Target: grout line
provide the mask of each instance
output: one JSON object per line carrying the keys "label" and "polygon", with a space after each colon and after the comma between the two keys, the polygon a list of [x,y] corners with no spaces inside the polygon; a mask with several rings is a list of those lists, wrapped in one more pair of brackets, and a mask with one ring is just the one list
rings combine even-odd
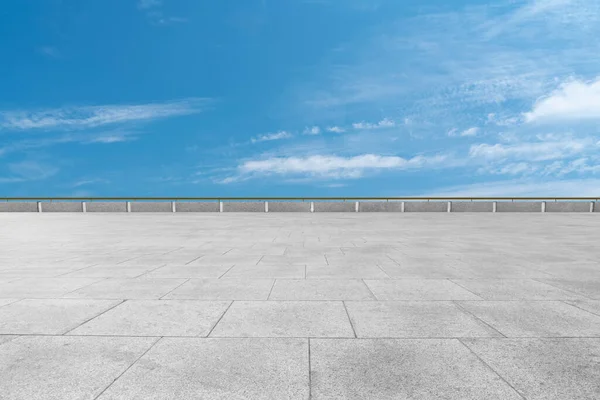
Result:
{"label": "grout line", "polygon": [[496,371],[486,362],[474,351],[466,344],[460,339],[456,339],[465,347],[481,362],[491,371],[496,374],[499,378],[515,391],[522,399],[527,400],[527,398],[523,395],[511,384],[501,375]]}
{"label": "grout line", "polygon": [[329,262],[327,257],[325,253],[324,256],[327,266],[328,264],[329,266]]}
{"label": "grout line", "polygon": [[374,299],[374,300],[378,301],[379,300],[370,288],[369,288],[364,279],[361,279],[361,280],[367,289]]}
{"label": "grout line", "polygon": [[229,252],[233,250],[234,250],[234,248],[230,248],[230,249],[221,254],[221,255],[225,255]]}
{"label": "grout line", "polygon": [[96,396],[95,395],[94,400],[98,399],[105,391],[109,388],[122,376],[130,369],[158,343],[164,337],[160,337],[145,351],[128,367],[120,374],[105,388]]}
{"label": "grout line", "polygon": [[501,335],[502,337],[507,338],[507,336],[505,335],[497,329],[492,326],[471,312],[463,307],[458,301],[454,300],[450,301],[458,308],[465,313],[471,316],[476,320],[482,323],[486,326],[493,330],[495,332]]}
{"label": "grout line", "polygon": [[164,264],[157,267],[146,271],[141,274],[131,278],[125,278],[128,279],[135,279],[139,278],[143,276],[159,269],[166,266],[166,264]]}
{"label": "grout line", "polygon": [[205,254],[201,255],[184,264],[182,265],[187,265],[203,257],[204,255]]}
{"label": "grout line", "polygon": [[277,279],[274,279],[273,283],[269,292],[268,297],[267,295],[267,299],[268,301],[270,297],[274,287],[276,283]]}
{"label": "grout line", "polygon": [[[98,280],[94,282],[83,286],[76,289],[63,294],[62,295],[61,297],[56,297],[59,298],[63,298],[68,295],[78,291],[80,290],[96,284],[107,280],[111,278],[103,277],[105,278],[96,278]],[[90,278],[90,279],[94,279],[94,278]]]}
{"label": "grout line", "polygon": [[351,319],[344,300],[342,303],[346,312],[348,319],[354,335],[354,338],[357,338],[357,335]]}
{"label": "grout line", "polygon": [[174,288],[162,296],[157,299],[160,300],[161,300],[166,296],[170,294],[180,287],[192,279],[190,278],[189,278],[185,280],[185,281],[178,285]]}
{"label": "grout line", "polygon": [[88,319],[79,324],[75,327],[71,329],[69,329],[61,335],[65,336],[70,332],[74,330],[96,318],[110,311],[127,301],[128,300],[122,300],[113,306]]}
{"label": "grout line", "polygon": [[262,255],[258,261],[257,261],[255,265],[258,265],[262,259],[263,259],[265,255]]}
{"label": "grout line", "polygon": [[230,308],[234,302],[232,300],[223,313],[216,322],[205,337],[206,338],[207,338],[211,335],[213,331],[224,316]]}
{"label": "grout line", "polygon": [[533,278],[528,278],[530,279],[540,283],[545,284],[560,290],[565,291],[584,298],[590,300],[596,300],[592,298],[585,295],[569,289],[562,288],[553,284],[541,281],[539,279]]}
{"label": "grout line", "polygon": [[229,268],[221,275],[216,279],[220,279],[224,276],[232,269],[235,267],[235,264],[233,265]]}
{"label": "grout line", "polygon": [[381,266],[377,263],[374,264],[389,278],[387,279],[393,279],[391,275],[390,275],[384,270],[382,266]]}
{"label": "grout line", "polygon": [[309,336],[308,341],[308,375],[309,395],[309,400],[312,399],[312,376],[311,378],[312,373],[311,368],[312,370],[311,363],[311,339]]}
{"label": "grout line", "polygon": [[578,306],[579,305],[568,303],[567,301],[563,300],[557,300],[559,301],[570,306],[572,306],[586,312],[596,316],[599,316],[600,318],[600,314],[596,314],[596,313],[585,309]]}
{"label": "grout line", "polygon": [[307,277],[307,266],[305,263],[304,268],[304,278],[306,281]]}
{"label": "grout line", "polygon": [[[452,280],[453,278],[446,278],[448,281],[471,293],[479,298],[483,300],[488,300],[474,292],[460,284]],[[489,301],[494,301],[492,300],[491,300]]]}
{"label": "grout line", "polygon": [[[64,276],[72,273],[77,272],[95,266],[102,265],[100,264],[92,264],[78,269],[61,274],[52,277],[56,278],[60,277],[71,278],[67,276]],[[25,278],[20,278],[23,279]]]}

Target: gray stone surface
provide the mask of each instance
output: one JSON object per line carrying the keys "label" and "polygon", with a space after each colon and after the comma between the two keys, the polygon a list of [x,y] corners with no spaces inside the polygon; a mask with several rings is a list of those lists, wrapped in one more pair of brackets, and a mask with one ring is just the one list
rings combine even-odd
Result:
{"label": "gray stone surface", "polygon": [[342,302],[310,301],[246,301],[242,302],[234,302],[210,335],[212,337],[354,337],[353,332]]}
{"label": "gray stone surface", "polygon": [[154,270],[143,275],[143,277],[150,278],[218,278],[225,274],[233,265],[211,266],[213,265],[169,265]]}
{"label": "gray stone surface", "polygon": [[371,264],[347,265],[311,265],[306,266],[306,278],[309,279],[387,279],[391,278],[383,269],[376,265]]}
{"label": "gray stone surface", "polygon": [[138,399],[156,400],[171,399],[200,399],[207,400],[252,399],[263,400],[278,399],[301,400],[309,398],[308,342],[304,339],[206,339],[164,338],[156,345],[105,392],[97,400]]}
{"label": "gray stone surface", "polygon": [[123,201],[115,202],[88,201],[86,204],[86,212],[127,212],[127,203]]}
{"label": "gray stone surface", "polygon": [[558,301],[498,301],[472,302],[467,301],[459,303],[464,308],[503,334],[508,337],[600,337],[600,317],[568,304]]}
{"label": "gray stone surface", "polygon": [[63,334],[75,328],[86,321],[117,305],[120,301],[102,300],[49,299],[24,299],[0,308],[0,334]]}
{"label": "gray stone surface", "polygon": [[600,393],[600,339],[570,339],[464,339],[463,342],[487,364],[527,399],[549,399],[590,400],[597,399]]}
{"label": "gray stone surface", "polygon": [[125,302],[70,332],[74,335],[102,335],[125,336],[206,336],[222,315],[230,304],[230,302],[189,301],[165,300],[131,300]]}
{"label": "gray stone surface", "polygon": [[393,280],[365,280],[366,284],[378,300],[405,300],[481,300],[481,298],[475,294],[446,279],[395,279]]}
{"label": "gray stone surface", "polygon": [[191,279],[164,297],[166,299],[178,299],[215,300],[266,300],[275,281],[271,279]]}
{"label": "gray stone surface", "polygon": [[219,202],[215,201],[209,202],[176,202],[176,212],[219,212]]}
{"label": "gray stone surface", "polygon": [[14,335],[0,335],[0,346],[3,344],[8,342],[20,336]]}
{"label": "gray stone surface", "polygon": [[587,311],[596,315],[600,316],[600,300],[567,300],[566,303],[570,304]]}
{"label": "gray stone surface", "polygon": [[0,307],[4,306],[5,305],[13,303],[19,300],[20,299],[12,298],[0,298]]}
{"label": "gray stone surface", "polygon": [[69,201],[71,202],[41,202],[41,206],[42,212],[82,212],[83,210],[82,202],[75,202]]}
{"label": "gray stone surface", "polygon": [[277,280],[273,288],[269,297],[270,300],[366,300],[374,300],[374,297],[362,280],[330,280],[301,279],[297,280]]}
{"label": "gray stone surface", "polygon": [[142,202],[144,201],[131,201],[131,212],[172,212],[172,205],[170,201]]}
{"label": "gray stone surface", "polygon": [[37,202],[0,202],[0,212],[38,212],[37,206]]}
{"label": "gray stone surface", "polygon": [[497,212],[541,212],[541,202],[531,201],[517,201],[513,202],[507,201],[497,201]]}
{"label": "gray stone surface", "polygon": [[337,340],[325,339],[311,339],[311,369],[312,399],[395,399],[494,400],[522,399],[515,391],[457,340],[423,340],[365,339],[361,340],[341,339]]}
{"label": "gray stone surface", "polygon": [[53,336],[55,337],[20,337],[2,345],[0,352],[0,397],[4,400],[67,400],[94,399],[140,357],[156,340],[155,338],[75,337]]}
{"label": "gray stone surface", "polygon": [[230,202],[224,201],[223,204],[223,212],[265,212],[265,206],[264,201],[243,202],[231,201]]}
{"label": "gray stone surface", "polygon": [[235,266],[223,275],[223,279],[228,279],[232,278],[237,279],[250,279],[254,278],[261,279],[301,279],[305,278],[306,272],[306,267],[303,265],[284,265],[258,264],[260,265],[242,266]]}
{"label": "gray stone surface", "polygon": [[448,205],[446,201],[429,201],[431,202],[423,201],[405,201],[405,212],[447,212]]}
{"label": "gray stone surface", "polygon": [[453,280],[453,282],[483,298],[489,300],[564,300],[581,298],[581,296],[571,292],[563,290],[547,284],[530,279],[463,279],[459,280]]}
{"label": "gray stone surface", "polygon": [[436,301],[361,302],[347,301],[346,306],[358,338],[434,338],[465,337],[486,337],[501,336],[498,333],[459,308],[451,302]]}
{"label": "gray stone surface", "polygon": [[58,298],[70,292],[99,281],[97,278],[59,278],[26,278],[13,281],[8,283],[0,284],[0,298]]}
{"label": "gray stone surface", "polygon": [[[588,297],[588,298],[600,300],[600,279],[561,279],[554,278],[550,279],[542,279],[541,281],[548,284],[568,291]],[[569,275],[576,277],[581,274],[572,273]]]}
{"label": "gray stone surface", "polygon": [[355,201],[350,201],[344,202],[314,201],[314,212],[355,212]]}
{"label": "gray stone surface", "polygon": [[600,202],[596,202],[595,201],[594,206],[593,212],[600,212]]}
{"label": "gray stone surface", "polygon": [[402,212],[402,201],[392,201],[388,202],[378,201],[360,201],[359,204],[359,212]]}
{"label": "gray stone surface", "polygon": [[157,266],[136,266],[116,265],[113,264],[109,265],[96,265],[71,272],[64,275],[65,278],[135,278],[143,275],[150,271],[157,269]]}
{"label": "gray stone surface", "polygon": [[170,292],[185,282],[185,279],[165,279],[139,278],[129,279],[109,278],[87,286],[69,293],[63,297],[68,298],[114,299],[158,299]]}
{"label": "gray stone surface", "polygon": [[292,201],[286,202],[268,201],[268,212],[310,212],[310,202],[308,201],[304,202],[300,201]]}
{"label": "gray stone surface", "polygon": [[452,201],[451,208],[451,212],[493,212],[493,202],[487,201],[475,201],[471,202],[467,201]]}
{"label": "gray stone surface", "polygon": [[575,201],[567,202],[556,202],[550,201],[546,203],[546,212],[590,212],[590,201],[580,202]]}

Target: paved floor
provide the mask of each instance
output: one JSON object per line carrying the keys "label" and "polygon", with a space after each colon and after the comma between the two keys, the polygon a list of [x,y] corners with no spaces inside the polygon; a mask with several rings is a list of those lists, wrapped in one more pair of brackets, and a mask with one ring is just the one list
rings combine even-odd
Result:
{"label": "paved floor", "polygon": [[600,399],[600,214],[288,214],[173,214],[0,214],[0,399],[10,399],[361,399]]}

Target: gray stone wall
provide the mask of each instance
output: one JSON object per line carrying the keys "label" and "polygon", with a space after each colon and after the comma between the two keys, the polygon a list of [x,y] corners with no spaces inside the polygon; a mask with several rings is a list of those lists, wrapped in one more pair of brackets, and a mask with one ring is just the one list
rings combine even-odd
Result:
{"label": "gray stone wall", "polygon": [[127,212],[126,202],[86,202],[86,212]]}

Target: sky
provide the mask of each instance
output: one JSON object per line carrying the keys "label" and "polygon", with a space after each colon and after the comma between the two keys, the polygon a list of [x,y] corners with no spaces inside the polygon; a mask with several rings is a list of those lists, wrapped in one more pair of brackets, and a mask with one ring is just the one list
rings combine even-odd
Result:
{"label": "sky", "polygon": [[269,197],[500,196],[600,196],[600,40],[600,2],[587,0],[225,0],[21,0],[2,4],[0,19],[0,197],[142,197]]}

